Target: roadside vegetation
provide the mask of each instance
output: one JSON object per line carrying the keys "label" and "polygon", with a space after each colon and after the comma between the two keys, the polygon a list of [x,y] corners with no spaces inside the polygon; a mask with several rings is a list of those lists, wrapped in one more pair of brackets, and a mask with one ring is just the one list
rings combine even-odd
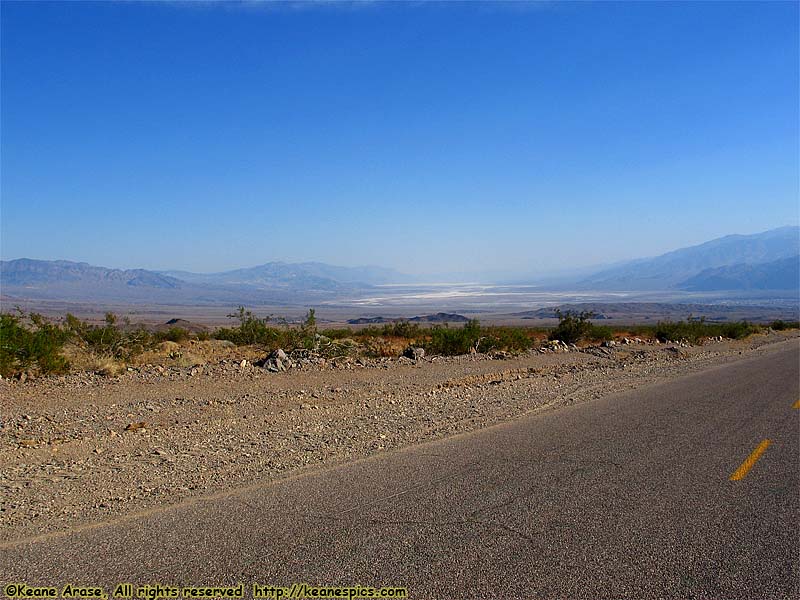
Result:
{"label": "roadside vegetation", "polygon": [[275,321],[275,325],[270,325],[273,321],[271,316],[260,318],[243,307],[239,307],[238,311],[227,316],[238,321],[238,325],[230,328],[219,328],[211,335],[214,339],[230,341],[237,345],[249,345],[258,346],[266,350],[289,349],[301,348],[311,350],[318,344],[319,338],[317,332],[315,310],[311,308],[299,328],[289,327],[284,320]]}
{"label": "roadside vegetation", "polygon": [[[690,318],[684,321],[663,321],[654,325],[622,327],[599,325],[592,321],[595,315],[589,312],[556,312],[559,322],[552,328],[532,327],[484,326],[475,318],[462,325],[438,324],[428,327],[406,321],[356,328],[318,329],[315,311],[310,309],[300,324],[289,324],[285,320],[258,316],[241,306],[237,311],[229,316],[234,324],[211,331],[191,331],[177,326],[155,332],[108,312],[101,323],[87,323],[70,314],[57,321],[47,319],[39,314],[20,311],[0,314],[0,373],[4,377],[40,374],[62,374],[74,369],[115,375],[133,361],[159,357],[159,352],[178,362],[185,346],[201,342],[210,344],[227,342],[229,346],[247,347],[263,353],[283,351],[327,358],[343,357],[399,357],[413,348],[422,348],[427,355],[453,356],[474,353],[500,352],[518,354],[543,345],[558,343],[574,345],[608,342],[628,336],[664,342],[696,343],[709,338],[742,339],[766,327],[742,321],[719,323]],[[800,328],[800,321],[775,321],[766,326],[778,331]]]}
{"label": "roadside vegetation", "polygon": [[777,320],[770,323],[770,328],[776,331],[780,331],[794,329],[800,329],[800,321],[789,321]]}
{"label": "roadside vegetation", "polygon": [[4,313],[0,315],[0,372],[5,378],[36,366],[42,373],[63,373],[69,370],[69,363],[61,353],[64,345],[69,338],[69,332],[62,326],[48,322],[40,315],[34,313],[27,316],[27,323],[23,322],[25,315],[21,313],[16,315]]}
{"label": "roadside vegetation", "polygon": [[112,313],[106,313],[103,325],[92,325],[82,321],[70,314],[66,314],[64,328],[70,339],[96,355],[112,357],[118,359],[125,360],[143,352],[153,346],[154,342],[160,341],[158,334],[152,334],[142,326],[132,327],[128,319],[124,321],[125,328],[119,326],[117,316]]}
{"label": "roadside vegetation", "polygon": [[657,323],[653,336],[661,342],[676,341],[684,341],[694,343],[706,338],[722,337],[732,339],[742,339],[761,330],[760,326],[746,321],[725,323],[707,323],[704,318],[675,322],[667,321]]}
{"label": "roadside vegetation", "polygon": [[591,312],[583,311],[579,313],[569,312],[563,312],[557,309],[555,312],[560,322],[548,337],[551,341],[556,340],[569,344],[575,344],[582,340],[599,341],[607,341],[613,338],[613,330],[609,327],[596,325],[589,320],[596,315]]}

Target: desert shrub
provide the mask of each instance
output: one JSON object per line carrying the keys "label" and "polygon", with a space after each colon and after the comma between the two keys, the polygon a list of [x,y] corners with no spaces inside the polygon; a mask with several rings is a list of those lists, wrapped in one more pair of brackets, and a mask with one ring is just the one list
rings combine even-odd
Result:
{"label": "desert shrub", "polygon": [[355,335],[351,329],[347,328],[332,328],[330,329],[324,329],[320,334],[332,340],[335,340],[349,338],[353,338]]}
{"label": "desert shrub", "polygon": [[392,323],[387,323],[381,326],[377,326],[373,325],[360,330],[357,335],[363,337],[397,337],[411,340],[420,338],[427,334],[426,330],[417,323],[412,323],[408,321],[399,321]]}
{"label": "desert shrub", "polygon": [[657,325],[653,324],[640,324],[638,325],[619,326],[611,328],[615,333],[622,334],[627,337],[656,338]]}
{"label": "desert shrub", "polygon": [[704,318],[694,319],[690,318],[685,321],[664,321],[657,324],[655,330],[655,337],[662,342],[671,341],[683,341],[696,342],[703,338],[720,336],[732,339],[741,339],[761,330],[758,326],[746,321],[723,323],[707,323]]}
{"label": "desert shrub", "polygon": [[314,309],[310,309],[299,328],[293,328],[286,325],[285,321],[279,321],[280,327],[270,327],[271,317],[259,318],[242,306],[236,312],[227,316],[236,319],[240,322],[236,327],[218,329],[212,334],[215,339],[227,340],[239,345],[255,345],[269,350],[302,348],[310,350],[317,348],[319,340]]}
{"label": "desert shrub", "polygon": [[271,317],[258,318],[252,312],[240,306],[236,312],[227,316],[238,320],[238,326],[230,328],[218,328],[212,336],[217,339],[230,341],[238,345],[261,345],[267,347],[278,347],[277,343],[283,336],[277,328],[268,326]]}
{"label": "desert shrub", "polygon": [[383,336],[383,328],[374,325],[370,325],[357,331],[356,335],[362,338],[375,337],[379,337]]}
{"label": "desert shrub", "polygon": [[719,333],[712,333],[712,335],[721,335],[721,336],[733,339],[742,339],[760,331],[762,329],[757,325],[745,321],[736,322],[711,325],[713,330],[719,331]]}
{"label": "desert shrub", "polygon": [[592,330],[595,326],[591,323],[590,318],[594,316],[593,312],[583,311],[576,313],[571,311],[563,312],[557,309],[555,312],[559,319],[559,325],[547,336],[551,340],[556,340],[570,344],[574,344],[583,339],[591,337]]}
{"label": "desert shrub", "polygon": [[460,355],[476,351],[481,335],[481,328],[478,320],[474,319],[467,322],[462,328],[451,328],[447,325],[441,326],[435,326],[428,331],[428,339],[423,343],[423,347],[430,353],[444,355]]}
{"label": "desert shrub", "polygon": [[69,369],[69,363],[60,353],[70,335],[68,331],[56,324],[48,322],[40,314],[32,313],[27,316],[31,326],[27,327],[21,320],[26,316],[20,311],[19,315],[4,313],[0,315],[0,374],[7,378],[35,366],[43,373],[63,373]]}
{"label": "desert shrub", "polygon": [[81,343],[93,354],[99,356],[113,357],[122,360],[126,360],[151,348],[157,339],[142,326],[131,328],[129,321],[125,318],[125,329],[118,326],[118,317],[109,311],[105,316],[103,325],[93,325],[82,321],[73,315],[68,313],[65,320],[65,327],[76,340]]}
{"label": "desert shrub", "polygon": [[164,331],[157,332],[154,336],[155,340],[160,342],[165,341],[171,341],[177,343],[187,340],[190,336],[190,332],[184,328],[176,327],[172,327]]}
{"label": "desert shrub", "polygon": [[363,338],[362,342],[364,355],[375,358],[392,357],[399,357],[408,346],[408,340],[403,338],[395,337],[372,336]]}
{"label": "desert shrub", "polygon": [[299,345],[304,348],[310,350],[314,349],[318,344],[318,337],[315,313],[315,309],[310,308],[299,330]]}
{"label": "desert shrub", "polygon": [[566,343],[573,344],[582,340],[603,341],[612,340],[614,331],[610,326],[597,325],[591,322],[594,313],[585,311],[578,313],[568,311],[564,313],[557,309],[555,312],[559,319],[559,325],[549,333],[548,339],[553,340],[558,340]]}
{"label": "desert shrub", "polygon": [[383,328],[388,330],[386,334],[393,337],[398,337],[408,339],[416,339],[425,333],[423,328],[417,323],[412,323],[408,321],[399,321],[392,324],[386,324]]}
{"label": "desert shrub", "polygon": [[354,357],[358,355],[362,352],[362,347],[354,340],[350,338],[341,338],[336,340],[332,340],[324,336],[318,336],[316,340],[316,349],[324,358],[333,358],[349,356]]}
{"label": "desert shrub", "polygon": [[124,363],[114,357],[105,355],[107,356],[97,356],[93,357],[87,366],[90,370],[96,373],[112,377],[118,375],[124,371],[125,367]]}
{"label": "desert shrub", "polygon": [[796,329],[800,328],[800,321],[793,321],[775,320],[769,325],[773,330],[780,331],[792,329]]}
{"label": "desert shrub", "polygon": [[210,332],[206,331],[200,331],[196,333],[196,339],[199,341],[207,341],[213,338]]}
{"label": "desert shrub", "polygon": [[613,339],[613,330],[611,327],[592,324],[588,333],[587,338],[593,341],[609,341]]}
{"label": "desert shrub", "polygon": [[521,352],[527,350],[533,346],[534,340],[532,333],[522,328],[514,327],[498,327],[493,327],[481,328],[481,332],[477,344],[477,350],[483,352],[491,350],[501,350],[513,352]]}
{"label": "desert shrub", "polygon": [[682,321],[678,322],[668,321],[659,321],[655,330],[655,335],[658,340],[663,342],[672,341],[690,340],[692,341],[696,340],[696,328],[693,328],[689,323]]}

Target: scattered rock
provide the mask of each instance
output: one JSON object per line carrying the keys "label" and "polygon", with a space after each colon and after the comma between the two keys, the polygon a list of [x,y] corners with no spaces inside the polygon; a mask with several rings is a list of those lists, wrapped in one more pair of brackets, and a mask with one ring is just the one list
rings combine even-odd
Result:
{"label": "scattered rock", "polygon": [[[729,361],[742,349],[756,347],[757,339],[682,350],[679,344],[615,348],[612,344],[575,349],[560,342],[546,342],[524,355],[507,357],[507,362],[492,361],[504,355],[441,356],[363,359],[359,364],[351,356],[329,360],[343,370],[320,371],[314,351],[275,353],[260,360],[278,371],[294,364],[292,375],[268,377],[259,369],[241,369],[242,359],[253,365],[257,354],[238,348],[200,368],[205,377],[190,379],[191,368],[171,365],[159,376],[155,364],[137,366],[136,372],[114,381],[91,374],[70,374],[64,379],[41,377],[25,386],[2,382],[3,410],[1,426],[9,448],[0,462],[1,482],[14,502],[5,504],[0,541],[50,532],[183,499],[292,473],[298,468],[363,457],[382,450],[462,433],[522,415],[543,406],[575,404]],[[153,408],[154,422],[137,421]]]}
{"label": "scattered rock", "polygon": [[404,350],[403,355],[404,357],[409,358],[413,360],[419,360],[425,357],[425,351],[422,347],[417,347],[409,346]]}
{"label": "scattered rock", "polygon": [[125,431],[133,431],[133,432],[145,430],[148,426],[147,422],[141,421],[143,422],[136,422],[128,424],[125,428]]}
{"label": "scattered rock", "polygon": [[253,363],[254,366],[257,366],[271,372],[282,372],[295,366],[295,364],[289,356],[281,349],[277,349],[267,357]]}
{"label": "scattered rock", "polygon": [[544,342],[543,343],[541,349],[546,351],[563,352],[569,352],[570,348],[570,345],[560,340],[549,340]]}

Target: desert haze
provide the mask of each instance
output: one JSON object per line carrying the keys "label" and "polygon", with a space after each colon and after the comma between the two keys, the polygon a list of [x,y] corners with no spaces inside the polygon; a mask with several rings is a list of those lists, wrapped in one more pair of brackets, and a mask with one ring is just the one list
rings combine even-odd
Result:
{"label": "desert haze", "polygon": [[352,314],[383,309],[401,313],[424,309],[451,309],[493,313],[529,309],[563,303],[588,302],[672,302],[710,304],[732,303],[781,305],[793,313],[800,288],[800,230],[796,227],[784,227],[753,235],[731,235],[652,258],[636,259],[608,268],[598,267],[595,273],[553,284],[526,280],[467,283],[427,283],[424,278],[379,267],[339,267],[318,263],[271,263],[219,273],[202,274],[177,271],[120,270],[67,261],[11,260],[0,263],[0,282],[4,307],[20,303],[30,307],[48,306],[47,302],[92,303],[95,307],[129,305],[233,306],[237,305],[283,307],[288,310],[306,306],[328,307],[341,317],[349,306]]}

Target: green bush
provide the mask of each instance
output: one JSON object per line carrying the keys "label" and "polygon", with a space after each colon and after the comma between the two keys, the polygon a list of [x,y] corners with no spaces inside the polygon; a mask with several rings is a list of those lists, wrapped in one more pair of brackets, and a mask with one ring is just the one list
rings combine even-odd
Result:
{"label": "green bush", "polygon": [[408,339],[415,339],[425,334],[425,329],[418,324],[407,321],[399,321],[390,325],[386,325],[383,329],[387,330],[384,335],[388,335]]}
{"label": "green bush", "polygon": [[240,306],[237,312],[227,316],[231,318],[236,318],[239,322],[238,326],[231,328],[220,328],[214,332],[213,337],[217,339],[230,341],[238,345],[261,345],[267,347],[277,347],[277,343],[282,337],[281,332],[276,328],[267,326],[272,317],[258,318],[250,311]]}
{"label": "green bush", "polygon": [[496,326],[481,329],[481,334],[477,343],[477,347],[478,351],[485,352],[492,350],[501,350],[513,352],[521,352],[530,349],[534,344],[534,340],[526,329],[515,327],[502,327]]}
{"label": "green bush", "polygon": [[351,329],[347,328],[334,328],[329,329],[325,329],[320,334],[332,340],[338,340],[347,338],[351,338],[356,337],[354,333]]}
{"label": "green bush", "polygon": [[398,337],[412,340],[420,338],[426,335],[426,330],[417,323],[412,323],[408,321],[397,321],[397,322],[385,324],[381,327],[373,325],[357,331],[357,336],[370,337]]}
{"label": "green bush", "polygon": [[301,325],[299,332],[299,345],[303,348],[310,350],[314,349],[317,345],[317,330],[315,312],[314,308],[308,310],[306,317]]}
{"label": "green bush", "polygon": [[713,333],[710,335],[720,335],[727,338],[734,339],[742,339],[760,331],[762,329],[757,325],[745,321],[740,322],[726,323],[711,326]]}
{"label": "green bush", "polygon": [[190,332],[184,328],[176,327],[171,327],[165,331],[157,332],[153,337],[158,341],[169,341],[177,343],[187,340],[190,336]]}
{"label": "green bush", "polygon": [[588,334],[587,338],[593,341],[609,341],[613,339],[613,329],[608,326],[601,326],[592,324]]}
{"label": "green bush", "polygon": [[674,341],[687,341],[695,343],[704,338],[721,336],[732,339],[741,339],[761,330],[758,326],[745,321],[726,323],[707,323],[704,317],[694,319],[690,318],[685,321],[665,321],[657,323],[654,334],[656,338],[661,342]]}
{"label": "green bush", "polygon": [[20,311],[19,316],[5,313],[0,314],[0,373],[5,377],[11,377],[36,365],[41,373],[63,373],[69,370],[69,364],[61,354],[61,350],[70,336],[69,332],[58,325],[47,322],[41,315],[34,313],[27,315],[32,327],[26,327],[21,320],[25,315]]}
{"label": "green bush", "polygon": [[273,327],[268,324],[272,317],[259,318],[241,306],[236,312],[227,316],[239,320],[238,326],[230,328],[220,328],[213,333],[214,339],[227,340],[239,345],[255,345],[269,350],[305,348],[310,350],[315,348],[318,342],[318,336],[314,309],[310,309],[299,328],[291,328],[284,323],[282,327]]}
{"label": "green bush", "polygon": [[478,319],[468,321],[462,328],[451,328],[447,326],[435,326],[428,331],[429,338],[423,345],[424,349],[432,354],[449,355],[456,355],[467,354],[473,351],[477,351],[481,335],[481,329]]}
{"label": "green bush", "polygon": [[589,319],[595,315],[591,312],[583,311],[579,313],[575,313],[571,311],[563,312],[558,309],[555,312],[559,320],[558,326],[549,334],[548,339],[553,340],[557,340],[569,344],[574,344],[583,339],[591,337],[593,328],[595,328]]}
{"label": "green bush", "polygon": [[780,331],[792,329],[800,329],[800,321],[792,321],[776,320],[769,325],[773,330]]}
{"label": "green bush", "polygon": [[88,350],[97,355],[126,360],[152,347],[156,338],[142,326],[135,328],[129,328],[130,324],[126,318],[125,323],[127,329],[122,329],[117,325],[118,317],[109,311],[105,316],[105,325],[92,325],[80,320],[72,314],[67,313],[65,327],[73,336],[84,344]]}

